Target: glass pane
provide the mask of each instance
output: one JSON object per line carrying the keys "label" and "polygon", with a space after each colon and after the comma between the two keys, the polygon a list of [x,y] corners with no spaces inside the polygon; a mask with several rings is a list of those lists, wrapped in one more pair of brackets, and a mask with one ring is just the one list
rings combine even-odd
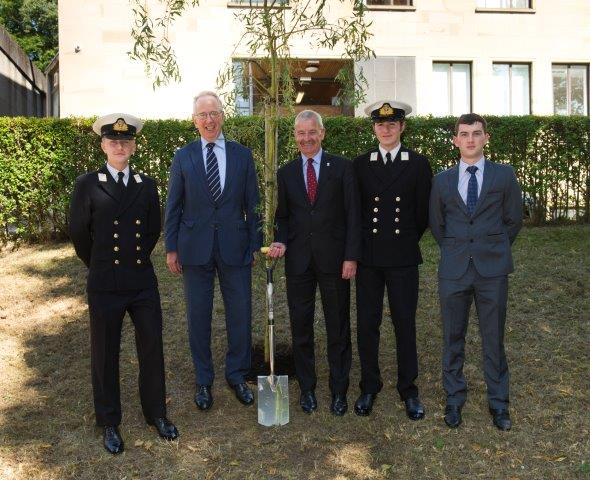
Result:
{"label": "glass pane", "polygon": [[553,83],[554,115],[568,115],[567,102],[567,67],[563,65],[553,65],[552,69]]}
{"label": "glass pane", "polygon": [[512,65],[511,104],[512,106],[511,115],[528,115],[530,112],[530,94],[529,71],[529,65]]}
{"label": "glass pane", "polygon": [[449,107],[450,102],[449,95],[449,74],[450,65],[447,63],[433,63],[433,83],[431,91],[432,93],[432,114],[435,116],[445,116],[451,114]]}
{"label": "glass pane", "polygon": [[512,0],[512,4],[511,7],[514,8],[529,8],[529,0]]}
{"label": "glass pane", "polygon": [[497,115],[510,115],[510,101],[509,68],[509,64],[493,64],[493,99],[492,112]]}
{"label": "glass pane", "polygon": [[453,64],[452,67],[452,115],[458,116],[471,111],[470,104],[470,64]]}
{"label": "glass pane", "polygon": [[569,70],[570,76],[570,87],[571,91],[570,94],[571,98],[570,109],[570,114],[575,115],[587,115],[587,88],[586,90],[587,83],[586,79],[587,73],[587,67],[583,66],[571,66]]}

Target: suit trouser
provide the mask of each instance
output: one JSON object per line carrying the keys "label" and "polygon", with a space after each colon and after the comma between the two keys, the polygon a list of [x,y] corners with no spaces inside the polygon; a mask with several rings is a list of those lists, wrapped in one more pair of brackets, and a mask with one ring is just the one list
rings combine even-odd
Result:
{"label": "suit trouser", "polygon": [[439,278],[439,292],[443,325],[443,356],[442,361],[443,385],[447,395],[447,404],[463,405],[466,399],[467,384],[463,371],[465,356],[465,341],[471,304],[474,298],[479,324],[479,328],[482,341],[484,375],[487,388],[488,403],[491,408],[498,409],[506,408],[509,398],[509,374],[504,345],[504,332],[505,326],[508,283],[507,275],[487,278],[480,275],[471,261],[467,270],[461,278],[454,280]]}
{"label": "suit trouser", "polygon": [[211,329],[213,306],[215,273],[217,273],[224,304],[228,347],[225,364],[225,376],[228,383],[232,385],[244,382],[245,375],[250,371],[251,363],[251,265],[241,266],[226,265],[221,258],[216,235],[212,256],[207,264],[198,266],[184,265],[183,269],[189,341],[196,377],[196,383],[200,385],[212,385],[214,380],[214,369],[211,350]]}
{"label": "suit trouser", "polygon": [[122,321],[128,311],[135,328],[136,347],[139,366],[139,389],[143,413],[146,419],[166,416],[165,395],[165,383],[162,336],[162,315],[158,289],[154,288],[133,291],[113,292],[88,292],[88,301],[90,317],[91,351],[91,366],[96,422],[98,426],[120,425],[121,419],[120,390],[119,381],[119,358]]}
{"label": "suit trouser", "polygon": [[379,365],[380,326],[382,321],[384,292],[386,287],[393,326],[395,331],[398,372],[397,389],[403,400],[418,396],[418,389],[414,382],[418,375],[415,316],[417,307],[419,278],[418,266],[396,267],[373,267],[359,264],[356,279],[357,311],[357,339],[361,368],[360,390],[364,393],[379,393],[383,386]]}
{"label": "suit trouser", "polygon": [[316,293],[316,288],[319,284],[327,336],[327,348],[329,368],[329,387],[333,394],[346,393],[348,389],[352,355],[350,332],[350,281],[341,279],[341,273],[322,273],[312,259],[305,273],[294,275],[287,275],[286,280],[288,301],[292,338],[292,346],[295,368],[301,391],[315,390],[317,382],[315,367],[314,332],[314,320]]}

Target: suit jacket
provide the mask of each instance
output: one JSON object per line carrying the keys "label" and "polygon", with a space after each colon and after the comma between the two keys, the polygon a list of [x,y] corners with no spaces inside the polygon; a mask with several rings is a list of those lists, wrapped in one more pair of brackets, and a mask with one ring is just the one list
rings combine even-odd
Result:
{"label": "suit jacket", "polygon": [[428,205],[431,185],[432,171],[427,158],[407,148],[402,145],[391,166],[386,166],[383,162],[381,154],[377,147],[361,155],[353,161],[360,192],[362,219],[362,254],[361,261],[364,265],[382,267],[398,267],[418,265],[422,262],[419,241],[428,225]]}
{"label": "suit jacket", "polygon": [[175,155],[170,172],[165,218],[165,244],[167,252],[178,252],[181,265],[204,265],[211,259],[215,232],[217,231],[220,254],[226,264],[234,266],[243,266],[251,264],[254,252],[260,249],[262,241],[259,216],[257,212],[259,197],[254,161],[250,150],[238,143],[226,140],[226,175],[224,188],[221,196],[216,203],[213,199],[207,183],[200,138],[178,150]]}
{"label": "suit jacket", "polygon": [[85,174],[77,178],[70,203],[69,224],[70,236],[78,256],[89,268],[87,287],[89,291],[115,291],[143,289],[158,286],[150,258],[151,253],[160,235],[161,225],[159,198],[155,181],[146,175],[138,174],[131,169],[128,184],[122,197],[115,181],[105,166],[97,171]]}
{"label": "suit jacket", "polygon": [[279,169],[277,173],[278,193],[278,201],[275,219],[276,224],[275,241],[283,243],[287,246],[285,264],[286,274],[301,274],[306,270],[313,258],[320,271],[327,273],[340,273],[344,260],[358,260],[360,255],[360,220],[357,187],[351,162],[343,158],[329,154],[324,151],[322,154],[317,193],[314,204],[310,203],[306,188],[303,172],[302,160],[300,156]]}
{"label": "suit jacket", "polygon": [[459,165],[435,175],[430,201],[430,228],[441,249],[441,258],[439,266],[439,277],[449,279],[458,279],[464,274],[471,258],[480,276],[491,277],[509,274],[514,270],[511,247],[522,225],[523,216],[521,191],[512,166],[497,164],[486,159],[481,190],[473,215],[469,215],[465,204],[458,191]]}

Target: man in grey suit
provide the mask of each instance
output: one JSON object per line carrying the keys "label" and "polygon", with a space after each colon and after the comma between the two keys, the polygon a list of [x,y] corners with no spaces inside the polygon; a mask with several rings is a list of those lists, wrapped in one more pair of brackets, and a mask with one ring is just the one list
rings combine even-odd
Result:
{"label": "man in grey suit", "polygon": [[260,248],[262,239],[257,211],[259,196],[252,152],[244,146],[224,138],[222,130],[224,116],[221,101],[214,92],[204,91],[195,97],[193,107],[193,121],[201,137],[177,151],[171,166],[164,228],[168,267],[171,272],[183,275],[190,347],[196,374],[197,389],[194,401],[200,410],[208,410],[213,404],[212,388],[214,372],[211,350],[211,329],[215,273],[217,274],[225,308],[228,347],[225,364],[225,377],[240,402],[250,406],[254,401],[253,393],[244,381],[251,364],[251,269],[255,254]]}
{"label": "man in grey suit", "polygon": [[505,327],[508,284],[507,275],[514,271],[511,247],[522,225],[522,195],[512,167],[494,163],[484,158],[483,149],[489,139],[485,119],[475,113],[460,116],[455,126],[454,145],[460,149],[461,158],[458,165],[434,176],[430,200],[429,219],[431,231],[440,247],[441,255],[439,266],[439,293],[443,323],[443,383],[447,396],[444,420],[451,429],[461,424],[461,410],[466,398],[467,384],[463,374],[465,338],[471,304],[475,300],[483,349],[483,361],[489,408],[495,426],[501,430],[509,430],[512,426],[509,411],[509,375],[503,340]]}

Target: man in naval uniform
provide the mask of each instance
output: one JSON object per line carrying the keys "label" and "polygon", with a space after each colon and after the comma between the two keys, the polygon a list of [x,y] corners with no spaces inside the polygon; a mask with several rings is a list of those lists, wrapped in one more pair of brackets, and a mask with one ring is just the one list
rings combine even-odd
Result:
{"label": "man in naval uniform", "polygon": [[136,149],[135,137],[143,125],[139,119],[127,114],[117,113],[98,118],[92,128],[101,138],[101,147],[107,158],[106,164],[97,171],[77,177],[70,205],[70,235],[78,256],[88,268],[87,290],[90,321],[92,385],[97,426],[103,427],[103,444],[109,453],[116,454],[123,451],[124,445],[118,429],[121,419],[119,380],[119,354],[122,323],[125,313],[129,313],[135,327],[136,346],[139,364],[139,388],[143,414],[148,424],[153,425],[162,438],[172,440],[178,437],[178,430],[166,417],[164,368],[162,336],[162,315],[156,277],[149,257],[160,235],[161,222],[159,199],[155,181],[151,178],[133,171],[129,166],[129,159]]}
{"label": "man in naval uniform", "polygon": [[404,103],[392,100],[381,100],[367,107],[365,111],[373,120],[373,130],[380,145],[353,160],[361,198],[362,226],[362,251],[357,273],[356,287],[357,303],[357,339],[361,368],[360,395],[355,404],[355,414],[363,416],[370,414],[376,397],[383,385],[378,362],[384,291],[386,287],[391,316],[395,332],[398,370],[397,389],[405,406],[407,416],[413,420],[423,419],[425,413],[415,381],[418,373],[415,320],[419,287],[418,265],[422,262],[419,241],[428,225],[428,205],[432,175],[432,171],[427,158],[401,145],[400,137],[405,127],[405,116],[411,112],[411,107]]}

